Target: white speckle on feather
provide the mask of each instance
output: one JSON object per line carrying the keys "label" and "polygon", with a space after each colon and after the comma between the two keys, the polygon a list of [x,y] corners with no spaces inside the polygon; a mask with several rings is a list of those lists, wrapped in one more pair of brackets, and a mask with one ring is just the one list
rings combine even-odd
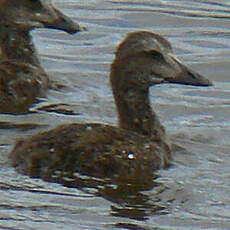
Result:
{"label": "white speckle on feather", "polygon": [[128,153],[128,158],[132,160],[132,159],[136,158],[134,156],[134,154],[130,153],[129,155]]}
{"label": "white speckle on feather", "polygon": [[55,151],[54,147],[53,149],[52,147],[49,151],[52,153]]}
{"label": "white speckle on feather", "polygon": [[91,126],[87,126],[86,129],[87,130],[92,130],[92,127]]}

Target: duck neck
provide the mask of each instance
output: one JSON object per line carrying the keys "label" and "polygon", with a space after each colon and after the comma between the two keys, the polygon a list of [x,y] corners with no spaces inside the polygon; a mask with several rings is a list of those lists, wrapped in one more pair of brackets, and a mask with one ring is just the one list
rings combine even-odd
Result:
{"label": "duck neck", "polygon": [[8,60],[12,60],[18,63],[27,63],[38,66],[40,65],[40,62],[36,54],[34,45],[33,44],[32,39],[29,33],[29,31],[24,31],[14,27],[9,24],[1,24],[0,29],[0,58]]}
{"label": "duck neck", "polygon": [[137,88],[135,86],[128,90],[122,89],[113,85],[113,91],[115,99],[117,109],[119,117],[119,124],[121,128],[129,130],[154,138],[161,137],[165,135],[164,129],[159,120],[157,116],[151,108],[149,97],[149,89]]}

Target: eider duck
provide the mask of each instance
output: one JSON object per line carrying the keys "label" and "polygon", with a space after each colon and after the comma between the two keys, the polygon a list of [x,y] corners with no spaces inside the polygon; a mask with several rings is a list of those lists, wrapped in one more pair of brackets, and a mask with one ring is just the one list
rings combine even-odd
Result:
{"label": "eider duck", "polygon": [[61,30],[71,34],[78,32],[83,29],[79,25],[75,23],[68,17],[63,14],[58,10],[54,8],[50,1],[42,0],[1,0],[0,3],[0,113],[22,113],[27,112],[29,107],[35,102],[37,97],[43,96],[49,85],[49,80],[47,75],[41,66],[31,39],[30,31],[36,28],[49,28]]}
{"label": "eider duck", "polygon": [[77,123],[62,125],[54,129],[42,132],[26,139],[22,139],[18,141],[9,156],[11,162],[19,171],[32,177],[38,177],[46,180],[53,181],[63,182],[62,178],[67,177],[72,179],[71,185],[76,186],[78,181],[74,179],[77,174],[100,178],[107,178],[117,180],[131,181],[144,178],[155,170],[169,166],[171,159],[170,145],[166,137],[164,129],[156,115],[152,110],[150,105],[149,88],[152,86],[163,83],[174,83],[201,86],[209,86],[213,84],[210,81],[181,63],[173,54],[171,46],[169,42],[159,35],[148,31],[131,32],[118,47],[115,58],[111,66],[110,80],[119,118],[119,128],[105,124],[95,123],[87,123],[83,124]]}

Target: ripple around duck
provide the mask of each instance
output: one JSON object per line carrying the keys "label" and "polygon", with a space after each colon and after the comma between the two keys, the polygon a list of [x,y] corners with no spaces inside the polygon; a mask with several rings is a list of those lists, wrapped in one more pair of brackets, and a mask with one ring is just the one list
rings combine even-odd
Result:
{"label": "ripple around duck", "polygon": [[[88,27],[88,31],[71,36],[58,31],[39,30],[33,32],[34,41],[44,66],[58,86],[49,91],[48,98],[32,108],[33,113],[17,115],[0,114],[0,175],[0,228],[5,229],[139,229],[229,229],[230,212],[229,207],[229,169],[230,103],[229,56],[230,52],[229,41],[229,1],[197,0],[192,1],[170,0],[113,1],[97,0],[88,1],[82,0],[56,0],[56,5],[76,21]],[[160,170],[152,182],[144,187],[111,184],[107,179],[99,181],[94,178],[89,178],[76,175],[82,183],[78,188],[71,188],[71,181],[67,178],[64,186],[26,177],[15,172],[8,164],[7,156],[16,139],[65,123],[93,121],[104,122],[117,125],[117,118],[108,78],[109,65],[113,59],[115,47],[127,32],[139,29],[159,32],[170,40],[175,51],[183,62],[193,64],[192,68],[213,80],[215,85],[211,88],[198,88],[185,86],[167,85],[157,86],[151,89],[151,99],[153,107],[166,127],[170,138],[185,149],[177,147],[172,167],[167,170]]]}

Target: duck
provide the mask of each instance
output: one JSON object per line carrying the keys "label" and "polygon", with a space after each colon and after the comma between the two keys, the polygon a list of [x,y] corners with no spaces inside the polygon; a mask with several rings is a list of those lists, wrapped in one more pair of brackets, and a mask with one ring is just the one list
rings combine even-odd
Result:
{"label": "duck", "polygon": [[1,0],[0,3],[0,83],[0,113],[11,113],[15,114],[28,112],[29,108],[41,97],[45,96],[46,92],[50,85],[49,77],[43,68],[36,53],[35,47],[32,41],[30,31],[39,28],[44,28],[61,30],[70,34],[76,33],[85,29],[68,17],[62,13],[52,5],[50,1],[40,0]]}
{"label": "duck", "polygon": [[169,42],[161,36],[150,31],[136,31],[128,34],[118,47],[115,53],[115,57],[110,69],[110,82],[118,114],[119,125],[117,127],[101,123],[74,123],[61,125],[53,129],[41,132],[32,136],[18,140],[9,155],[9,159],[12,166],[18,171],[31,177],[40,178],[49,181],[64,183],[65,178],[70,178],[72,186],[77,186],[78,180],[78,175],[88,176],[94,178],[107,178],[116,181],[125,181],[128,183],[134,181],[141,181],[149,175],[159,169],[169,167],[172,160],[171,144],[166,135],[165,130],[159,119],[151,107],[149,92],[150,87],[166,83],[172,83],[199,86],[211,86],[212,82],[180,62],[178,58],[173,54],[171,46]]}

